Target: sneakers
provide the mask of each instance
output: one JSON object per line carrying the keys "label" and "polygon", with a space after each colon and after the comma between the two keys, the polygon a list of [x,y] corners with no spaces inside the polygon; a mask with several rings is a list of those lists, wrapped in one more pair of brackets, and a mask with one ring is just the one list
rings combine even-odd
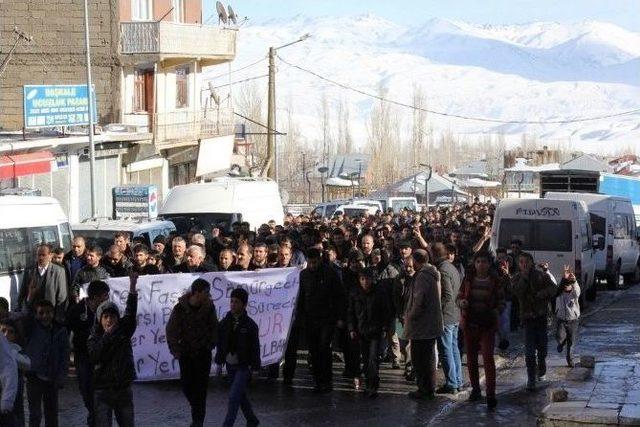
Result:
{"label": "sneakers", "polygon": [[497,400],[495,396],[491,396],[493,397],[487,397],[487,405],[488,409],[495,409],[497,405]]}
{"label": "sneakers", "polygon": [[458,392],[459,391],[455,388],[451,387],[447,385],[444,385],[436,390],[436,394],[457,394]]}
{"label": "sneakers", "polygon": [[478,401],[482,399],[482,395],[480,390],[478,389],[473,389],[470,394],[468,400],[468,401],[473,402],[474,402]]}

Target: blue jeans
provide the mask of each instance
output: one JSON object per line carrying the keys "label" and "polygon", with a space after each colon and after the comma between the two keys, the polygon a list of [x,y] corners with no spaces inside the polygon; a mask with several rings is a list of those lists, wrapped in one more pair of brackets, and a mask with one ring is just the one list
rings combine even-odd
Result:
{"label": "blue jeans", "polygon": [[460,353],[458,345],[458,335],[459,327],[457,323],[450,325],[446,325],[442,336],[438,338],[438,350],[440,355],[442,366],[445,376],[446,386],[453,388],[461,388],[463,384],[462,366]]}
{"label": "blue jeans", "polygon": [[254,413],[246,394],[246,390],[251,376],[251,372],[248,367],[237,365],[228,365],[226,366],[231,386],[227,413],[223,426],[228,427],[233,426],[235,422],[239,408],[241,409],[247,421],[247,425],[251,426],[259,423],[258,419]]}

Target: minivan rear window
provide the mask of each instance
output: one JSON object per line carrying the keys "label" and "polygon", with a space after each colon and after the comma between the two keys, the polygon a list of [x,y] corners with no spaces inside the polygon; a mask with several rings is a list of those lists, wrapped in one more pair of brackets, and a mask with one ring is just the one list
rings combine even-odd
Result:
{"label": "minivan rear window", "polygon": [[[207,235],[209,235],[214,227],[218,227],[227,232],[231,231],[231,227],[234,214],[230,213],[195,213],[193,214],[169,214],[163,215],[163,219],[172,221],[174,223],[179,234],[185,234],[190,232],[194,229],[198,230],[198,232]],[[241,221],[241,214],[237,213],[236,216]],[[253,227],[256,227],[260,225],[249,224]]]}
{"label": "minivan rear window", "polygon": [[0,274],[6,274],[9,272],[20,271],[36,262],[35,252],[37,245],[47,243],[56,247],[60,245],[57,226],[45,226],[43,227],[37,227],[6,229],[0,229]]}
{"label": "minivan rear window", "polygon": [[498,246],[505,247],[509,247],[512,240],[517,239],[523,242],[522,249],[526,251],[570,252],[573,246],[573,242],[571,230],[571,222],[559,220],[545,220],[539,221],[515,219],[502,219],[500,223],[498,241]]}

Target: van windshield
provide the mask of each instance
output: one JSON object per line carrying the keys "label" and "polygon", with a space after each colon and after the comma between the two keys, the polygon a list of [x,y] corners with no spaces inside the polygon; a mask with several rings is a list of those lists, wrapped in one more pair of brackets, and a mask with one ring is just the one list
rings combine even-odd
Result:
{"label": "van windshield", "polygon": [[568,252],[572,251],[572,246],[571,222],[558,220],[543,220],[539,221],[515,219],[501,219],[499,229],[498,246],[505,247],[509,247],[512,240],[517,239],[523,241],[522,248],[525,251],[539,251],[562,252]]}
{"label": "van windshield", "polygon": [[0,229],[0,274],[4,274],[14,271],[20,271],[36,262],[35,254],[37,245],[44,243],[50,243],[55,247],[60,246],[60,242],[58,234],[57,226],[48,226],[44,227],[15,228],[11,229]]}
{"label": "van windshield", "polygon": [[[211,231],[215,226],[227,232],[231,231],[231,225],[234,220],[234,214],[231,213],[198,213],[190,214],[167,214],[163,215],[163,219],[171,221],[175,224],[177,232],[180,234],[184,234],[188,233],[195,228],[202,234],[209,235]],[[235,215],[238,221],[242,221],[240,213]]]}

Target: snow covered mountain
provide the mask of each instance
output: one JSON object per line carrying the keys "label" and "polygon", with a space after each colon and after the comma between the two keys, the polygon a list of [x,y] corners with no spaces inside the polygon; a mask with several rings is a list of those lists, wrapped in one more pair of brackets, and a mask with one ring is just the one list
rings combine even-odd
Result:
{"label": "snow covered mountain", "polygon": [[[310,33],[312,38],[278,52],[283,59],[331,79],[366,92],[376,93],[381,81],[388,89],[387,98],[411,104],[415,85],[419,85],[425,95],[427,108],[446,113],[505,120],[549,121],[605,115],[640,108],[640,34],[628,31],[609,23],[590,21],[569,25],[545,22],[520,25],[494,26],[433,19],[418,27],[407,27],[373,15],[352,17],[327,17],[311,18],[299,16],[242,27],[239,32],[238,56],[230,68],[238,69],[266,55],[269,46],[278,46],[296,39],[303,34]],[[640,150],[640,113],[581,123],[539,125],[505,124],[463,120],[428,114],[429,121],[435,131],[469,135],[504,134],[508,140],[519,141],[522,133],[537,136],[541,142],[569,144],[571,148],[591,152],[616,151],[629,147]],[[332,110],[332,120],[337,120],[336,112],[341,101],[349,105],[352,131],[357,146],[366,140],[366,122],[375,99],[340,88],[279,62],[277,76],[278,108],[292,108],[294,118],[304,137],[311,142],[321,139],[321,98],[325,94]],[[233,81],[266,73],[266,61],[230,76]],[[412,110],[394,107],[408,133]],[[266,79],[256,82],[266,97]],[[285,124],[283,112],[279,112],[279,124]],[[220,79],[221,85],[228,80],[226,76]],[[211,75],[220,73],[223,69],[216,69]]]}

